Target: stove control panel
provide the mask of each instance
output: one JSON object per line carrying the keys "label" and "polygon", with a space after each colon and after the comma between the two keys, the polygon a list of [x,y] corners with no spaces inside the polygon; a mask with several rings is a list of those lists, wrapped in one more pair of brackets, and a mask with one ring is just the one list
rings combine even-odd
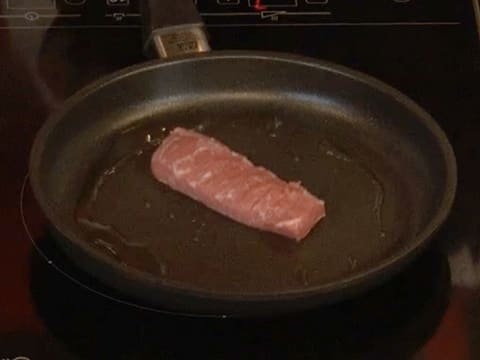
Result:
{"label": "stove control panel", "polygon": [[[217,27],[300,26],[344,26],[413,25],[456,24],[459,20],[458,0],[365,0],[359,1],[345,0],[192,0],[197,6],[208,26]],[[138,27],[141,23],[138,0],[0,0],[0,27],[41,27],[45,26],[70,27]]]}

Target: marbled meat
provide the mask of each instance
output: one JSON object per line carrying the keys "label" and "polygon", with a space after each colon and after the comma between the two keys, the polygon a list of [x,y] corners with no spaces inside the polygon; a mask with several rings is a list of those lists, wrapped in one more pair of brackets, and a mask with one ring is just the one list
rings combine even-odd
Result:
{"label": "marbled meat", "polygon": [[307,236],[317,222],[325,216],[325,203],[311,194],[297,182],[285,182],[263,167],[255,166],[245,157],[233,151],[218,141],[197,132],[176,127],[155,151],[151,160],[151,170],[157,180],[182,193],[202,203],[206,206],[240,223],[259,229],[279,234],[300,241]]}

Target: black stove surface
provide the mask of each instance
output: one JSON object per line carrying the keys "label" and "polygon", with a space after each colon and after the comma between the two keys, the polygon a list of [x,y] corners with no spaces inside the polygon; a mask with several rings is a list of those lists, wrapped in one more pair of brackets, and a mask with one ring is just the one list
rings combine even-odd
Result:
{"label": "black stove surface", "polygon": [[205,20],[213,49],[257,49],[293,52],[336,62],[371,74],[403,91],[433,115],[446,132],[456,152],[459,169],[459,184],[455,206],[449,219],[429,250],[403,272],[382,286],[354,299],[301,314],[272,319],[198,319],[166,314],[112,292],[74,267],[56,246],[46,230],[46,223],[27,185],[28,154],[36,131],[50,114],[70,95],[99,76],[143,60],[138,1],[129,0],[0,0],[0,159],[4,169],[0,178],[0,223],[2,227],[0,261],[0,359],[40,359],[145,358],[176,359],[189,357],[255,359],[474,359],[480,359],[480,221],[477,215],[480,151],[476,143],[480,130],[480,116],[476,108],[480,98],[476,88],[480,72],[479,41],[480,7],[476,0],[363,0],[196,0]]}

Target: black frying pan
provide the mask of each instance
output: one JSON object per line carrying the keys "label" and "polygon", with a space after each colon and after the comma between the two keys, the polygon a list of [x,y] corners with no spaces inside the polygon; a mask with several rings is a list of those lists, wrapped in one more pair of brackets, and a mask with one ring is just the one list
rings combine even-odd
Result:
{"label": "black frying pan", "polygon": [[[58,242],[78,265],[108,285],[149,303],[184,312],[239,315],[266,314],[298,310],[343,298],[384,280],[400,269],[422,249],[448,215],[456,189],[456,167],[454,155],[445,135],[428,114],[398,91],[370,77],[333,64],[286,54],[255,52],[209,52],[199,17],[190,0],[163,3],[160,8],[145,8],[151,41],[162,56],[171,58],[131,67],[101,80],[74,95],[40,130],[33,146],[30,167],[31,183],[36,197],[51,223]],[[155,181],[149,170],[150,157],[155,148],[174,126],[194,128],[216,138],[287,180],[300,180],[312,193],[326,200],[327,216],[301,244],[279,236],[251,229],[228,219]],[[170,23],[162,14],[177,14]]]}

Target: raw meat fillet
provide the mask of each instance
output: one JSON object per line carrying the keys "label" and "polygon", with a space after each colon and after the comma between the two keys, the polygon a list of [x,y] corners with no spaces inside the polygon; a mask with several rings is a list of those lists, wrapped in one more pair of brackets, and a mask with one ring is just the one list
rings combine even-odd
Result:
{"label": "raw meat fillet", "polygon": [[283,181],[265,168],[255,166],[246,158],[234,152],[216,140],[191,130],[176,127],[154,153],[151,160],[151,170],[157,180],[186,195],[202,203],[208,207],[238,222],[263,230],[279,234],[300,241],[308,234],[317,222],[325,216],[325,207],[323,201],[313,196],[298,183]]}

